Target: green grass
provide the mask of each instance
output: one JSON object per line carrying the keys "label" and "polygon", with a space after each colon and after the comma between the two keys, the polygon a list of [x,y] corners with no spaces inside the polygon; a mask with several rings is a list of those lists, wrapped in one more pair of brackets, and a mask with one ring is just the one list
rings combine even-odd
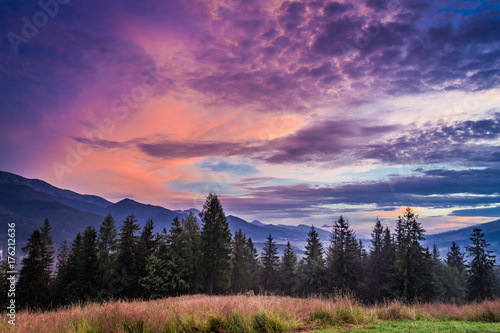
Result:
{"label": "green grass", "polygon": [[[399,332],[397,333],[408,332],[426,333],[439,332],[446,333],[450,332],[455,333],[474,333],[476,332],[481,333],[496,332],[496,333],[500,332],[500,323],[469,322],[461,321],[431,321],[418,320],[414,321],[384,321],[371,325],[366,328],[361,328],[348,331],[355,333],[393,332]],[[326,333],[333,331],[324,330],[326,331],[315,331],[318,332]]]}

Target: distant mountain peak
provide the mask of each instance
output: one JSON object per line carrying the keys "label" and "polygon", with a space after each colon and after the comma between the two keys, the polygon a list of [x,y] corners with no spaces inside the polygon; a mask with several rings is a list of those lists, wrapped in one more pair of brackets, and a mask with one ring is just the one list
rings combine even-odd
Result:
{"label": "distant mountain peak", "polygon": [[129,198],[124,198],[126,199],[123,199],[119,201],[115,204],[113,205],[126,204],[140,204],[140,203],[134,200]]}

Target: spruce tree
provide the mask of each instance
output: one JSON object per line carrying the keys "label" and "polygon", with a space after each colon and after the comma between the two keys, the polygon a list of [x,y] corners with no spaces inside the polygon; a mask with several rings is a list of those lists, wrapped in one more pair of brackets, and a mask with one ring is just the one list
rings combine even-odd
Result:
{"label": "spruce tree", "polygon": [[100,293],[102,298],[112,296],[109,290],[113,285],[115,281],[114,276],[116,273],[116,252],[118,248],[118,242],[116,224],[114,219],[110,213],[104,219],[99,229],[98,241],[99,255],[99,272],[98,274],[100,282]]}
{"label": "spruce tree", "polygon": [[192,294],[200,292],[202,287],[202,272],[199,268],[201,265],[201,258],[202,254],[200,228],[195,215],[190,211],[182,220],[182,238],[185,245],[184,250],[185,258],[184,262],[185,268],[185,275],[183,278],[186,282],[188,286],[188,292]]}
{"label": "spruce tree", "polygon": [[351,229],[347,220],[341,216],[334,224],[331,237],[331,242],[328,250],[327,261],[328,266],[329,288],[331,292],[357,292],[359,277],[355,269],[356,262],[358,258],[359,247],[352,229]]}
{"label": "spruce tree", "polygon": [[171,283],[171,287],[175,287],[175,289],[170,288],[169,293],[186,293],[189,287],[186,278],[188,274],[187,260],[187,244],[184,235],[184,231],[181,220],[175,215],[167,238],[167,248],[165,260],[169,263],[169,267],[171,276],[171,280],[178,279]]}
{"label": "spruce tree", "polygon": [[380,294],[380,299],[389,298],[391,295],[391,290],[393,289],[391,286],[391,282],[396,259],[396,254],[395,243],[388,226],[384,230],[382,247],[381,258],[381,276],[380,287],[381,285]]}
{"label": "spruce tree", "polygon": [[232,248],[233,250],[231,260],[231,288],[233,292],[243,292],[251,289],[253,281],[252,280],[252,258],[253,254],[250,248],[245,234],[240,229],[235,233]]}
{"label": "spruce tree", "polygon": [[413,213],[413,209],[407,207],[403,216],[398,217],[396,228],[396,235],[397,239],[396,250],[396,254],[395,273],[393,277],[393,291],[395,296],[406,302],[412,302],[421,300],[426,301],[430,301],[434,296],[435,279],[432,270],[432,256],[428,249],[423,248],[420,242],[425,239],[424,236],[425,230],[418,221],[418,216]]}
{"label": "spruce tree", "polygon": [[441,265],[441,275],[439,276],[442,288],[442,293],[441,302],[461,303],[465,300],[466,292],[466,275],[467,273],[465,267],[464,255],[458,245],[453,240],[451,247],[446,256],[445,261],[445,265]]}
{"label": "spruce tree", "polygon": [[495,282],[494,271],[495,261],[495,257],[490,250],[486,249],[491,245],[485,242],[484,234],[480,228],[474,228],[470,239],[473,245],[465,247],[471,260],[468,266],[467,293],[468,300],[477,300],[481,301],[493,297],[493,289]]}
{"label": "spruce tree", "polygon": [[143,297],[151,299],[177,295],[187,292],[189,288],[185,275],[188,269],[185,259],[189,254],[187,251],[187,243],[182,237],[184,231],[180,220],[175,216],[170,229],[170,233],[164,228],[161,234],[157,234],[154,240],[157,250],[153,252],[146,258],[144,272],[139,279],[139,283],[143,291]]}
{"label": "spruce tree", "polygon": [[434,275],[435,284],[434,285],[436,295],[434,295],[435,299],[446,303],[448,297],[447,293],[448,293],[447,287],[444,285],[449,282],[447,280],[445,265],[443,263],[440,258],[440,253],[436,245],[437,244],[433,244],[431,263],[432,271]]}
{"label": "spruce tree", "polygon": [[250,277],[251,281],[251,287],[252,291],[255,290],[259,290],[260,286],[260,277],[262,269],[262,265],[259,260],[257,250],[254,245],[251,237],[249,237],[247,241],[248,246],[251,254],[250,259],[251,273]]}
{"label": "spruce tree", "polygon": [[230,272],[231,238],[231,234],[228,222],[218,197],[214,194],[209,194],[204,205],[202,210],[199,215],[203,223],[203,227],[201,233],[205,282],[206,289],[208,294],[219,293],[227,289],[229,284]]}
{"label": "spruce tree", "polygon": [[318,234],[314,227],[312,225],[307,238],[307,243],[305,247],[304,259],[300,266],[301,278],[301,288],[305,295],[313,294],[322,292],[324,288],[325,278],[325,264],[323,256],[323,247]]}
{"label": "spruce tree", "polygon": [[60,277],[62,287],[61,291],[63,295],[61,299],[61,304],[71,304],[77,302],[83,298],[83,291],[84,287],[80,284],[81,280],[80,278],[83,273],[82,235],[79,231],[72,243],[71,248],[66,265],[65,273],[61,272]]}
{"label": "spruce tree", "polygon": [[261,278],[261,285],[265,291],[270,292],[275,292],[279,286],[279,258],[278,253],[277,246],[271,234],[269,234],[265,243],[260,257],[263,268]]}
{"label": "spruce tree", "polygon": [[[154,228],[154,222],[150,217],[146,222],[140,234],[137,246],[137,254],[136,258],[138,278],[146,276],[146,259],[153,255],[156,249],[156,240],[155,236],[153,232]],[[148,296],[143,294],[142,296],[147,298]]]}
{"label": "spruce tree", "polygon": [[372,300],[381,300],[383,292],[382,291],[384,281],[384,277],[388,272],[383,271],[383,264],[384,229],[379,219],[377,218],[374,228],[371,234],[371,245],[367,270],[369,273],[366,284],[367,288],[367,296]]}
{"label": "spruce tree", "polygon": [[54,251],[52,235],[52,230],[51,225],[47,217],[40,229],[42,240],[44,244],[42,248],[43,253],[41,254],[46,262],[44,264],[46,268],[44,279],[49,281],[52,279],[52,275],[54,260],[54,255],[55,251]]}
{"label": "spruce tree", "polygon": [[57,267],[57,272],[54,283],[54,296],[53,298],[58,305],[64,305],[65,294],[66,290],[66,284],[67,282],[66,277],[68,273],[68,262],[71,251],[71,249],[68,245],[65,239],[59,248],[56,267]]}
{"label": "spruce tree", "polygon": [[99,278],[99,271],[98,252],[99,254],[97,231],[93,226],[88,226],[85,230],[82,239],[79,263],[81,266],[81,272],[77,280],[80,287],[80,301],[96,301],[100,290],[101,284]]}
{"label": "spruce tree", "polygon": [[45,309],[49,307],[51,301],[50,297],[51,291],[51,265],[53,262],[53,251],[51,247],[50,225],[46,219],[43,229],[43,234],[39,229],[35,230],[29,238],[27,244],[21,250],[26,254],[22,261],[22,267],[19,274],[18,287],[19,306],[21,307]]}
{"label": "spruce tree", "polygon": [[466,267],[465,266],[464,253],[462,253],[460,246],[457,245],[455,241],[452,241],[452,244],[450,250],[447,254],[446,259],[446,264],[451,267],[455,267],[460,273],[464,272]]}
{"label": "spruce tree", "polygon": [[118,247],[117,262],[117,268],[119,279],[118,285],[115,285],[111,292],[117,291],[123,296],[127,298],[133,298],[138,296],[138,285],[139,273],[137,267],[138,245],[138,241],[136,233],[140,228],[134,215],[129,215],[124,222],[120,230],[120,238]]}
{"label": "spruce tree", "polygon": [[295,292],[298,284],[297,269],[297,256],[291,246],[290,242],[288,241],[282,257],[280,269],[281,284],[280,285],[281,291],[286,295],[293,295]]}

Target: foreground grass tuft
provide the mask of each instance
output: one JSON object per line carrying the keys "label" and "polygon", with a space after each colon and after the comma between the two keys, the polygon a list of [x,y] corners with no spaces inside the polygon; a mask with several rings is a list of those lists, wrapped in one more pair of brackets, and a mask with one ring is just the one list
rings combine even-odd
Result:
{"label": "foreground grass tuft", "polygon": [[[16,316],[16,330],[22,332],[57,333],[61,332],[86,333],[116,332],[121,333],[180,333],[203,332],[235,333],[272,332],[309,332],[322,329],[326,332],[352,330],[363,332],[382,332],[387,331],[414,332],[474,332],[478,331],[491,332],[500,332],[500,300],[468,304],[460,306],[449,304],[424,304],[408,305],[398,302],[394,302],[372,306],[363,306],[349,298],[316,298],[300,299],[288,297],[264,296],[213,296],[196,295],[170,298],[153,301],[113,302],[102,304],[77,305],[49,312],[21,311]],[[13,329],[7,322],[7,316],[0,318],[0,332],[9,332]]]}

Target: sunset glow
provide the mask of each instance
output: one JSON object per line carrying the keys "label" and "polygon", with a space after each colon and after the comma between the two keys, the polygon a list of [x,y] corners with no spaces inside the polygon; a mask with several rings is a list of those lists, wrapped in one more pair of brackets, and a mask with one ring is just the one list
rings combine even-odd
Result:
{"label": "sunset glow", "polygon": [[43,180],[63,189],[101,196],[114,202],[127,198],[172,209],[200,208],[209,192],[217,192],[227,213],[264,223],[323,226],[344,214],[360,235],[368,235],[377,215],[385,225],[392,225],[405,206],[415,207],[427,232],[433,233],[494,220],[500,216],[500,5],[486,1],[312,1],[216,0],[128,1],[74,2],[59,4],[57,13],[30,38],[23,37],[23,16],[33,22],[32,16],[43,9],[34,1],[6,1],[1,10],[3,44],[0,49],[0,170]]}

